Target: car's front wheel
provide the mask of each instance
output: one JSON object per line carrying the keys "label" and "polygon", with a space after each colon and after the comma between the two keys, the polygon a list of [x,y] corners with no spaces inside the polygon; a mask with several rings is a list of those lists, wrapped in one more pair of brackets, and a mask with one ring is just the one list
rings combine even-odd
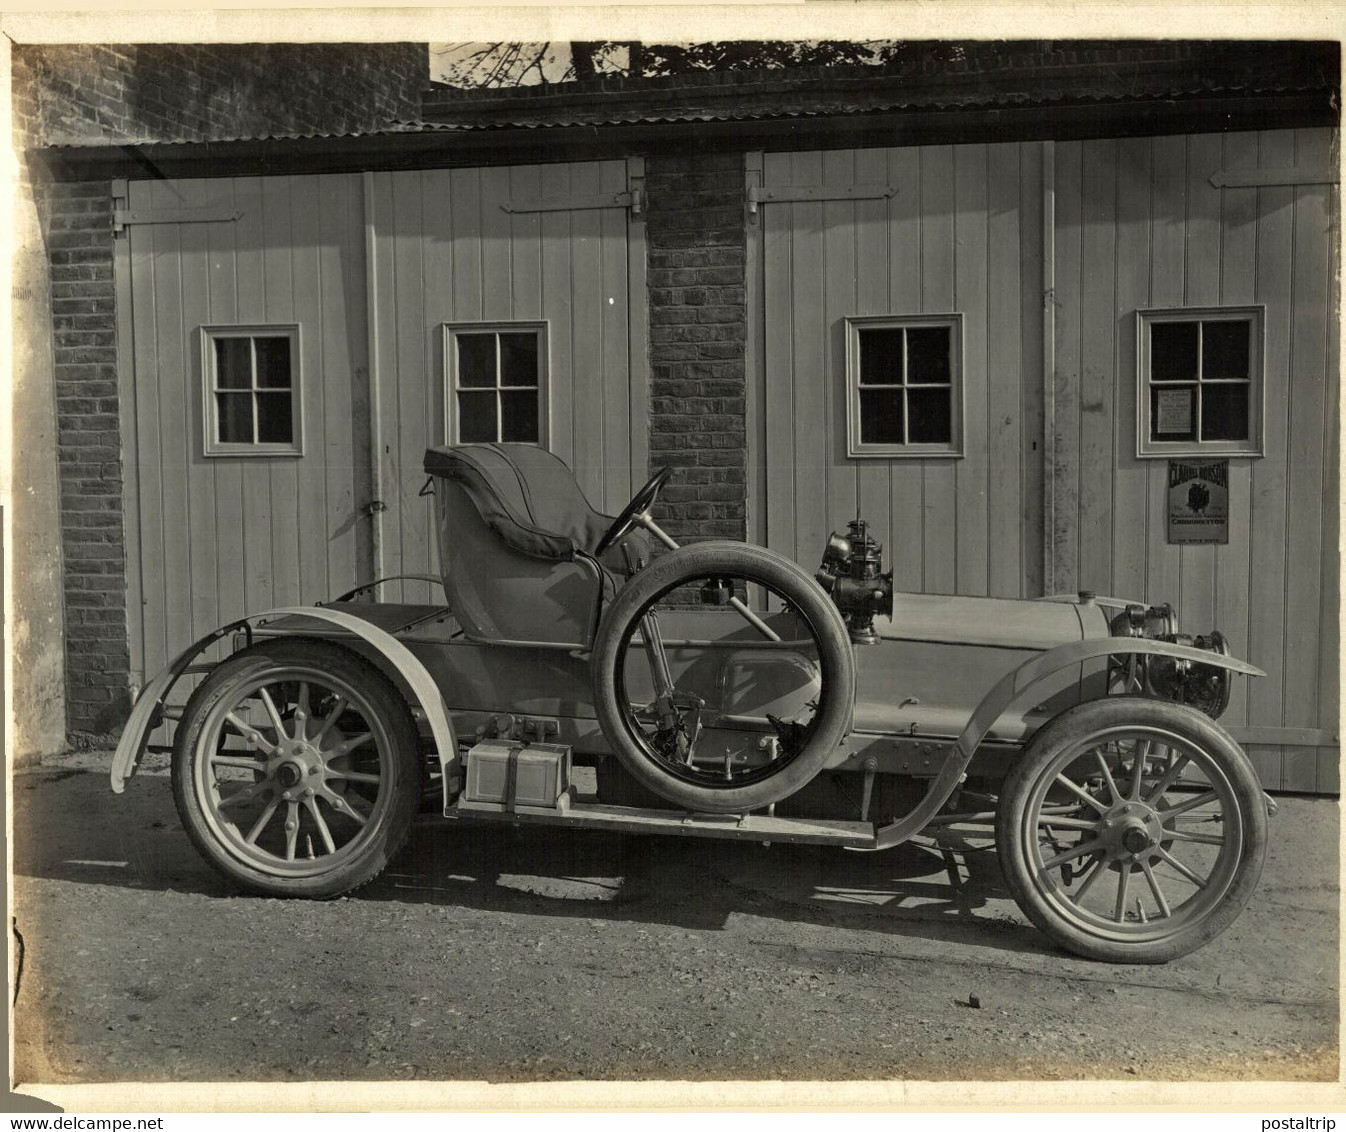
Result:
{"label": "car's front wheel", "polygon": [[1084,957],[1114,962],[1152,963],[1169,961],[1199,948],[1228,927],[1246,905],[1259,879],[1267,846],[1266,800],[1249,759],[1226,732],[1205,715],[1185,705],[1120,695],[1086,703],[1062,713],[1035,734],[1005,782],[997,817],[997,847],[1006,880],[1023,912],[1056,943]]}
{"label": "car's front wheel", "polygon": [[175,735],[172,772],[176,805],[189,837],[210,863],[242,888],[269,895],[329,898],[348,892],[377,877],[401,846],[410,830],[420,793],[416,732],[404,701],[380,671],[347,650],[319,641],[281,640],[250,649],[219,665],[190,698]]}

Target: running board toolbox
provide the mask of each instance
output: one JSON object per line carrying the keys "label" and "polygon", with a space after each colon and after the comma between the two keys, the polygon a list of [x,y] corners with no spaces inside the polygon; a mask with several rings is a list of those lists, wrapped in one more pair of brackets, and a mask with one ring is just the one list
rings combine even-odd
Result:
{"label": "running board toolbox", "polygon": [[473,803],[492,804],[501,810],[521,806],[554,810],[569,804],[570,798],[571,750],[570,746],[493,739],[479,742],[467,752],[467,776],[465,800]]}

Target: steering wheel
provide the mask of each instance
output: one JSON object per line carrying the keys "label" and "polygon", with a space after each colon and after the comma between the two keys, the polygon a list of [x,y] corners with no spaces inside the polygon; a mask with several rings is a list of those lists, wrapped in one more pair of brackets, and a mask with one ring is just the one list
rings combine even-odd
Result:
{"label": "steering wheel", "polygon": [[616,518],[598,543],[594,551],[594,557],[600,556],[631,530],[640,516],[652,506],[663,486],[673,473],[673,468],[665,467],[657,472],[636,494]]}

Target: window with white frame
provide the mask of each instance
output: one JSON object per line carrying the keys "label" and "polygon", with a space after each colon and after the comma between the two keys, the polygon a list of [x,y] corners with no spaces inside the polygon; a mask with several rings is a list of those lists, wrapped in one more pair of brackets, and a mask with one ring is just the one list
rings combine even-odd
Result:
{"label": "window with white frame", "polygon": [[846,320],[848,456],[855,458],[880,457],[958,456],[963,452],[962,417],[962,315],[852,317]]}
{"label": "window with white frame", "polygon": [[201,328],[201,354],[203,366],[204,454],[208,456],[269,456],[302,454],[302,424],[299,326],[295,325],[269,325],[261,326],[207,326]]}
{"label": "window with white frame", "polygon": [[446,367],[446,411],[445,434],[451,443],[506,442],[547,443],[547,348],[545,323],[515,322],[495,324],[460,324],[444,326],[444,355]]}
{"label": "window with white frame", "polygon": [[1138,456],[1201,455],[1261,455],[1264,308],[1258,307],[1195,308],[1138,311]]}

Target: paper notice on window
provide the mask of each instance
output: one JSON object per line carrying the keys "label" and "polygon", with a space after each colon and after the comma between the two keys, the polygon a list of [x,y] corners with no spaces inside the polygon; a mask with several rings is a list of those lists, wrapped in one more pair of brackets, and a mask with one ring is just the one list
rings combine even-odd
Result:
{"label": "paper notice on window", "polygon": [[1193,419],[1194,411],[1194,390],[1189,388],[1161,389],[1157,392],[1155,432],[1160,435],[1190,435],[1194,429]]}

